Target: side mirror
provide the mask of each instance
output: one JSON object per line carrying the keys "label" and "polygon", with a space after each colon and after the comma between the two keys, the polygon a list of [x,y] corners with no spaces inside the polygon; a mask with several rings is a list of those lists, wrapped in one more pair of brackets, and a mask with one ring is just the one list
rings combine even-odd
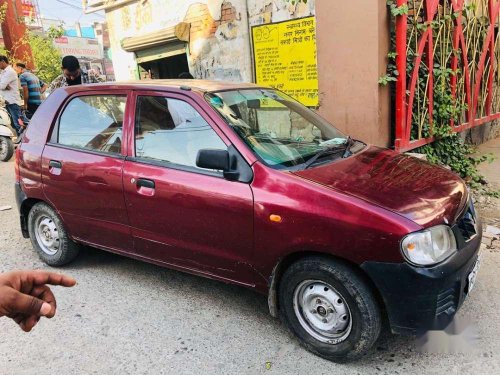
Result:
{"label": "side mirror", "polygon": [[196,162],[197,167],[201,168],[217,170],[221,170],[225,172],[229,170],[229,154],[227,150],[209,149],[203,149],[198,151]]}
{"label": "side mirror", "polygon": [[231,181],[237,181],[240,177],[240,171],[237,170],[237,161],[234,157],[230,157],[228,150],[208,149],[203,149],[198,151],[196,162],[197,167],[202,168],[216,170],[222,170],[224,178]]}

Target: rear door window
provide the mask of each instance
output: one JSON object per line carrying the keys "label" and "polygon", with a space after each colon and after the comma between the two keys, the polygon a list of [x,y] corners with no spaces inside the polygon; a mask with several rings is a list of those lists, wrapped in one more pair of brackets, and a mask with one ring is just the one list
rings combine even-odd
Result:
{"label": "rear door window", "polygon": [[167,162],[180,166],[202,170],[196,167],[196,160],[199,149],[228,149],[225,144],[208,123],[194,107],[182,100],[157,96],[139,96],[137,103],[135,131],[135,153],[137,158]]}
{"label": "rear door window", "polygon": [[71,100],[64,110],[60,118],[57,139],[57,143],[63,145],[92,151],[103,152],[113,154],[120,154],[123,138],[122,130],[126,101],[126,96],[91,95],[77,97]]}

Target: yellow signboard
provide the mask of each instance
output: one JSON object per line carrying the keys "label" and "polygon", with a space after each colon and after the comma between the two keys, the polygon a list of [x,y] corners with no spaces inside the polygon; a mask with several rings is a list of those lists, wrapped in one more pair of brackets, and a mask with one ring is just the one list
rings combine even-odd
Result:
{"label": "yellow signboard", "polygon": [[308,17],[279,23],[256,26],[252,28],[255,75],[257,84],[276,88],[286,93],[307,106],[314,107],[319,105],[316,53],[316,38],[315,17]]}

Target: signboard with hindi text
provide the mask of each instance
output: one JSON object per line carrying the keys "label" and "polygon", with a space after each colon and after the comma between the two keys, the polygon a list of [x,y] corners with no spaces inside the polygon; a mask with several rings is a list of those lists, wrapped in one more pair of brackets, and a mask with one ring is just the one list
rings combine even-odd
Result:
{"label": "signboard with hindi text", "polygon": [[255,26],[252,29],[253,53],[256,84],[276,88],[288,94],[306,106],[315,107],[319,105],[316,51],[316,38],[315,17],[308,17],[277,23]]}

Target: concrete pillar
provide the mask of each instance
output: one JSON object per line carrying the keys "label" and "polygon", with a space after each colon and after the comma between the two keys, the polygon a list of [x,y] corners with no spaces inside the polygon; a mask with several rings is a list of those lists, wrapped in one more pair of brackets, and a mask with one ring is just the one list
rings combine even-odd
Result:
{"label": "concrete pillar", "polygon": [[390,117],[391,113],[389,88],[378,86],[378,78],[385,74],[390,42],[388,14],[385,1],[352,0],[348,1],[316,0],[317,38],[317,52],[320,100],[320,108],[319,113],[333,123],[336,127],[355,138],[380,146],[387,146],[391,143]]}

